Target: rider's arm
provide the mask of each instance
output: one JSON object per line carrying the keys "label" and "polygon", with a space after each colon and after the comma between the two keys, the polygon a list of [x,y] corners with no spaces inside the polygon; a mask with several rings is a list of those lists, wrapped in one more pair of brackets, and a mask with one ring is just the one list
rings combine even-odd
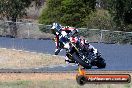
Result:
{"label": "rider's arm", "polygon": [[55,55],[58,55],[61,49],[59,46],[59,36],[57,34],[55,38],[56,38],[56,43],[55,41],[56,44]]}
{"label": "rider's arm", "polygon": [[78,33],[78,29],[73,29],[75,30],[71,30],[71,32],[67,35],[70,37],[77,33]]}

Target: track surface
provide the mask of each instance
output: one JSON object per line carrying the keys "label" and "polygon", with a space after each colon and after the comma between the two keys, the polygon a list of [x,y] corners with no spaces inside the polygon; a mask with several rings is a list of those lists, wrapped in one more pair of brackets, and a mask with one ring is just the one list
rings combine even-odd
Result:
{"label": "track surface", "polygon": [[[131,58],[132,52],[132,45],[126,45],[110,44],[105,44],[101,43],[99,44],[95,43],[91,44],[96,47],[102,54],[102,56],[106,61],[107,65],[105,69],[97,69],[97,67],[93,67],[93,68],[89,70],[104,70],[102,71],[109,70],[132,70],[132,56]],[[19,50],[23,50],[42,53],[54,54],[55,44],[50,40],[43,40],[27,39],[18,39],[4,38],[0,38],[0,47],[3,48],[14,48]],[[1,69],[0,72],[3,72],[7,70],[10,71],[33,71],[37,72],[54,71],[73,71],[77,70],[77,66],[75,65],[60,65],[56,66],[44,67],[38,68],[22,69],[21,70],[15,69]],[[65,51],[64,51],[59,54],[61,55],[65,55]]]}

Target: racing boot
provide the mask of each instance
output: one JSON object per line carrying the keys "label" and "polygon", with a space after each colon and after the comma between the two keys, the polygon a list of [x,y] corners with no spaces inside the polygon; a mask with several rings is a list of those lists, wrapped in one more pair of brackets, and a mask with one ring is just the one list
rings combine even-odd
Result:
{"label": "racing boot", "polygon": [[73,63],[74,63],[76,62],[70,59],[66,56],[65,59],[66,64]]}
{"label": "racing boot", "polygon": [[61,50],[61,48],[59,48],[55,50],[55,55],[58,55]]}

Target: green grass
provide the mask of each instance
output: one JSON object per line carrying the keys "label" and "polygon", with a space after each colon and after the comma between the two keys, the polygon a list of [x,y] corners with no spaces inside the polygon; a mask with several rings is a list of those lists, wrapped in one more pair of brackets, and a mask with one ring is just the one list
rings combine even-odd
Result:
{"label": "green grass", "polygon": [[32,81],[13,81],[11,82],[0,82],[0,88],[27,88],[28,86],[31,82]]}
{"label": "green grass", "polygon": [[18,81],[20,80],[16,81],[4,82],[0,82],[0,88],[132,88],[131,83],[129,84],[86,84],[83,86],[78,85],[75,80],[70,80],[66,79],[68,80],[53,80],[39,81]]}

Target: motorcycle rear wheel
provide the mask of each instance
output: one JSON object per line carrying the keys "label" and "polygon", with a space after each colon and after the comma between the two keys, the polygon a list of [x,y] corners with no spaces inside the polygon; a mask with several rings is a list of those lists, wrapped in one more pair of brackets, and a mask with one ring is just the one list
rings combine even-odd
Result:
{"label": "motorcycle rear wheel", "polygon": [[99,68],[105,68],[106,66],[105,60],[101,57],[100,57],[98,61],[96,66]]}

